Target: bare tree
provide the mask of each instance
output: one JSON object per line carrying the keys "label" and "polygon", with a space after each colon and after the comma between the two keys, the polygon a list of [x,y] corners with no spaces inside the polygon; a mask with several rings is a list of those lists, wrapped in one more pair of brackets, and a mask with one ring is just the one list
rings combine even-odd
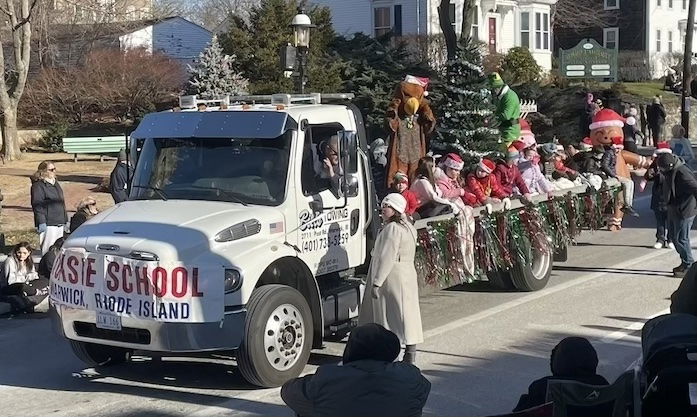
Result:
{"label": "bare tree", "polygon": [[17,108],[25,88],[28,74],[30,59],[32,36],[31,28],[32,14],[39,0],[3,0],[0,4],[0,13],[5,16],[5,21],[2,27],[3,35],[11,37],[10,45],[14,56],[14,68],[6,62],[4,50],[0,46],[0,68],[5,68],[5,74],[0,79],[0,108],[2,115],[3,152],[6,160],[15,160],[21,156],[17,131]]}
{"label": "bare tree", "polygon": [[582,31],[586,29],[597,27],[608,27],[617,24],[619,17],[617,10],[606,10],[595,0],[559,0],[552,8],[552,14],[551,19],[552,23],[552,27],[561,27],[576,31]]}
{"label": "bare tree", "polygon": [[[439,7],[438,5],[439,22],[445,41],[448,59],[454,59],[455,57],[458,41],[457,35],[451,23],[450,10],[451,0],[441,0]],[[470,36],[474,15],[476,9],[474,0],[463,0],[463,14],[460,38],[467,38]]]}

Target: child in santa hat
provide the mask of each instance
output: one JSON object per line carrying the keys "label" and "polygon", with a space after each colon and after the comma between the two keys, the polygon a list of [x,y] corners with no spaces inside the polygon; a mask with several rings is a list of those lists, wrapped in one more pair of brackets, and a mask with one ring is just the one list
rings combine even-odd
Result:
{"label": "child in santa hat", "polygon": [[531,194],[551,194],[554,189],[553,185],[544,175],[541,170],[539,163],[540,157],[536,150],[536,145],[526,146],[523,150],[519,162],[518,167],[525,182]]}
{"label": "child in santa hat", "polygon": [[409,189],[409,178],[405,173],[398,171],[393,178],[393,186],[390,192],[393,193],[399,193],[404,197],[407,203],[405,214],[413,219],[418,219],[420,218],[416,210],[419,208],[420,204],[417,194]]}
{"label": "child in santa hat", "polygon": [[437,172],[436,182],[444,198],[456,204],[461,210],[466,206],[473,206],[474,196],[463,187],[461,176],[461,172],[464,167],[464,162],[458,154],[452,153],[448,153],[444,158],[440,165],[441,171]]}
{"label": "child in santa hat", "polygon": [[518,167],[518,163],[520,158],[520,152],[524,146],[523,141],[514,141],[507,150],[506,160],[497,164],[494,174],[506,194],[510,196],[517,195],[522,196],[529,201],[531,196],[530,192],[524,180]]}
{"label": "child in santa hat", "polygon": [[663,188],[665,184],[665,179],[658,168],[656,162],[656,157],[661,154],[673,152],[667,142],[659,142],[653,156],[654,160],[647,170],[640,184],[640,189],[643,191],[648,181],[653,181],[651,200],[651,208],[655,215],[656,221],[656,242],[653,247],[656,249],[667,248],[674,249],[672,234],[667,215],[667,202],[664,197]]}
{"label": "child in santa hat", "polygon": [[492,161],[488,159],[482,159],[474,173],[470,173],[467,177],[466,183],[470,198],[467,202],[469,205],[476,206],[494,203],[499,203],[503,199],[509,197],[497,179],[496,175],[493,175],[497,165]]}

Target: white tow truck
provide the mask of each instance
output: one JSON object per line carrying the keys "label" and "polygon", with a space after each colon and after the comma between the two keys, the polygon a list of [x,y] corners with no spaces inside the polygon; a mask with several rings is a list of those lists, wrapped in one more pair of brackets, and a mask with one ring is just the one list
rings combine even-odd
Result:
{"label": "white tow truck", "polygon": [[[362,279],[380,222],[368,154],[368,142],[361,113],[346,94],[290,96],[283,95],[239,97],[224,106],[198,111],[195,97],[182,97],[182,110],[148,114],[132,134],[130,154],[135,167],[129,200],[102,212],[68,237],[51,274],[51,310],[55,328],[69,341],[76,355],[91,366],[104,366],[127,361],[133,351],[179,352],[234,351],[241,374],[253,385],[274,387],[300,374],[308,360],[311,349],[321,347],[325,336],[349,327],[355,321],[363,292]],[[526,291],[543,288],[551,274],[553,253],[535,253],[531,264],[491,278]],[[340,138],[341,190],[317,179],[318,145],[337,133]],[[419,221],[421,229],[433,219]]]}

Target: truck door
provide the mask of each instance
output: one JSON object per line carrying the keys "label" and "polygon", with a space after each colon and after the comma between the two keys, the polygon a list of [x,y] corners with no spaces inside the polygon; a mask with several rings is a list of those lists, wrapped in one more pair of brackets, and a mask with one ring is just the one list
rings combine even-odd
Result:
{"label": "truck door", "polygon": [[[346,198],[340,193],[340,183],[330,177],[327,164],[340,159],[337,132],[351,127],[345,127],[338,123],[316,125],[307,125],[305,132],[301,172],[302,196],[298,200],[298,220],[299,228],[297,245],[300,250],[300,255],[316,276],[348,269],[362,264],[365,257],[365,241],[364,237],[365,217],[363,210],[365,197],[363,192],[349,193]],[[339,163],[339,179],[343,171]],[[364,187],[360,181],[359,189]]]}

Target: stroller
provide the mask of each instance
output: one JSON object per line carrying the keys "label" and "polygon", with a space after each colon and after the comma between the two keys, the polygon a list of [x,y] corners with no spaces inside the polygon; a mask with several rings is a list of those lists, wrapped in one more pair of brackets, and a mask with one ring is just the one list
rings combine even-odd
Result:
{"label": "stroller", "polygon": [[651,417],[656,416],[697,416],[697,317],[686,314],[669,314],[656,317],[647,322],[642,331],[642,341],[643,363],[640,373],[640,378],[642,389],[642,415]]}

